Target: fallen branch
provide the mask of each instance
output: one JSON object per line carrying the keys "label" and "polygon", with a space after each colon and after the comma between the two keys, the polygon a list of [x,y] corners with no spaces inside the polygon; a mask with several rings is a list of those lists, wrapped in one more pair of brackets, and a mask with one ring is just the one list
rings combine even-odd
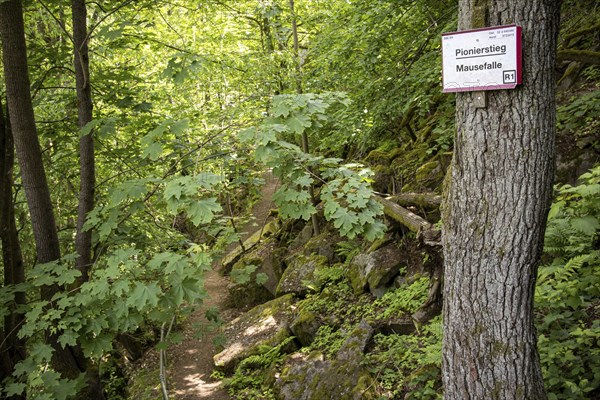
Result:
{"label": "fallen branch", "polygon": [[561,50],[557,52],[557,59],[559,62],[566,61],[578,61],[587,64],[600,65],[600,52],[587,50]]}
{"label": "fallen branch", "polygon": [[388,199],[399,205],[404,207],[409,206],[418,206],[426,208],[439,208],[441,204],[442,200],[442,196],[434,193],[402,193],[391,197]]}
{"label": "fallen branch", "polygon": [[423,243],[430,246],[441,246],[441,234],[440,230],[435,228],[433,224],[430,223],[421,217],[405,208],[388,199],[376,195],[372,197],[381,204],[384,206],[384,214],[403,225],[413,232],[417,233],[417,238],[422,239]]}

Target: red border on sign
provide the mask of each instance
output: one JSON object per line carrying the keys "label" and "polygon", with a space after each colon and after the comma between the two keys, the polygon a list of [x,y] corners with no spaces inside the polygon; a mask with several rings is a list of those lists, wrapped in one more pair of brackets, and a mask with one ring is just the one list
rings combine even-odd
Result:
{"label": "red border on sign", "polygon": [[[498,90],[505,89],[514,89],[517,85],[522,84],[522,27],[515,24],[511,24],[509,25],[504,25],[465,30],[454,32],[448,32],[440,34],[442,37],[452,35],[498,29],[516,27],[516,83],[485,86],[460,87],[454,88],[444,88],[444,82],[442,81],[442,92],[447,93],[473,91]],[[442,78],[443,80],[443,63],[442,61]],[[443,45],[443,38],[442,40],[442,47]]]}

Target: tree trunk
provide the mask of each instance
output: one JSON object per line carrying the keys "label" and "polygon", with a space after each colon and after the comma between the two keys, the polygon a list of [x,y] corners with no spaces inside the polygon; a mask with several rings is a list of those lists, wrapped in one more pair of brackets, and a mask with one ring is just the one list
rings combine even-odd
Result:
{"label": "tree trunk", "polygon": [[36,247],[37,261],[43,263],[60,259],[60,249],[48,184],[42,162],[41,148],[38,140],[30,91],[21,0],[10,0],[0,3],[0,26],[2,37],[4,68],[8,108],[23,185],[30,213]]}
{"label": "tree trunk", "polygon": [[[301,60],[299,52],[299,43],[297,25],[297,20],[295,12],[294,0],[289,0],[289,5],[292,21],[292,32],[293,42],[294,58],[296,59],[295,68],[296,94],[302,94]],[[310,153],[308,134],[304,129],[301,134],[301,145],[304,153]],[[316,236],[320,234],[320,229],[318,217],[315,212],[311,217],[311,221],[313,229],[313,235]],[[309,192],[312,204],[316,207],[318,203],[314,191],[314,185],[310,185]]]}
{"label": "tree trunk", "polygon": [[456,118],[457,129],[450,187],[444,210],[444,328],[442,373],[446,400],[489,399],[546,399],[536,345],[533,310],[534,288],[542,247],[547,213],[550,201],[554,167],[555,105],[554,69],[560,5],[558,1],[546,0],[510,1],[460,0],[459,30],[471,28],[473,20],[483,16],[486,25],[491,26],[515,23],[523,28],[523,85],[515,89],[487,92],[487,108],[475,108],[473,93],[457,93]]}
{"label": "tree trunk", "polygon": [[[41,150],[37,134],[31,97],[27,61],[22,4],[20,0],[9,0],[0,3],[0,33],[2,42],[4,73],[9,114],[22,181],[28,205],[36,248],[37,263],[46,263],[60,259],[60,248],[49,189],[43,165]],[[63,377],[76,378],[85,368],[83,355],[80,348],[68,346],[64,348],[57,342],[60,332],[46,332],[46,341],[55,348],[52,361],[54,367]],[[62,289],[56,285],[42,287],[42,299],[49,300]]]}
{"label": "tree trunk", "polygon": [[[13,182],[14,146],[10,126],[4,116],[3,107],[0,101],[0,241],[2,245],[2,259],[4,271],[4,286],[15,285],[24,282],[25,278],[24,268],[18,233],[16,226],[13,197]],[[26,357],[25,341],[17,336],[20,325],[24,322],[24,314],[16,312],[16,308],[26,302],[25,292],[15,293],[14,301],[10,308],[9,313],[4,319],[4,325],[0,335],[0,382],[12,373],[14,365]],[[24,396],[11,396],[11,400],[25,399]]]}
{"label": "tree trunk", "polygon": [[[95,174],[94,141],[92,131],[89,134],[81,137],[79,142],[80,162],[80,186],[75,247],[78,256],[76,264],[82,275],[79,281],[84,282],[88,280],[90,266],[92,262],[92,248],[91,244],[92,236],[92,231],[84,231],[84,225],[87,215],[94,207]],[[89,62],[87,28],[87,13],[85,0],[72,0],[73,37],[74,43],[74,66],[76,74],[76,83],[78,102],[78,124],[81,129],[92,120],[92,106],[91,87],[89,73]]]}

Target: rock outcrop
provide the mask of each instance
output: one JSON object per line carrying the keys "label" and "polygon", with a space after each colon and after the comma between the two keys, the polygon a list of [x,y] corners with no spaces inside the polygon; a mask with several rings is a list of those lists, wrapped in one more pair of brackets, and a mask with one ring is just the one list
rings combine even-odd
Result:
{"label": "rock outcrop", "polygon": [[367,288],[374,294],[378,296],[383,295],[393,280],[398,274],[400,270],[403,257],[400,249],[393,243],[382,247],[368,254],[363,253],[356,256],[351,264],[349,274],[350,280],[355,293],[361,293]]}
{"label": "rock outcrop", "polygon": [[241,360],[251,355],[258,354],[264,346],[275,347],[292,335],[289,326],[295,316],[294,307],[294,296],[290,294],[275,299],[254,308],[227,324],[223,329],[223,333],[229,340],[224,349],[213,357],[215,366],[225,371],[232,372]]}
{"label": "rock outcrop", "polygon": [[283,273],[276,290],[276,296],[280,296],[291,293],[301,296],[305,296],[312,287],[314,288],[317,283],[315,272],[327,266],[327,257],[318,255],[305,256],[301,254],[296,254],[286,259],[287,267]]}
{"label": "rock outcrop", "polygon": [[373,378],[361,365],[365,348],[373,333],[373,328],[363,320],[350,334],[333,360],[328,360],[322,353],[316,352],[309,354],[297,353],[293,354],[286,360],[281,373],[274,386],[276,398],[280,400],[320,400],[324,399],[337,400],[364,400],[377,399],[378,397],[373,391]]}

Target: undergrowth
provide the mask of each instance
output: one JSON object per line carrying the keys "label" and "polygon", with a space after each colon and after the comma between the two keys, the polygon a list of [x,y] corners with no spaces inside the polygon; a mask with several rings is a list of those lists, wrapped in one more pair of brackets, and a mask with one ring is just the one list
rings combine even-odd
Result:
{"label": "undergrowth", "polygon": [[224,380],[224,383],[233,399],[246,400],[260,399],[261,400],[270,400],[275,398],[271,386],[273,379],[273,371],[282,361],[285,356],[283,349],[290,345],[294,338],[291,336],[275,347],[265,346],[259,354],[253,355],[246,358],[238,365],[233,376]]}
{"label": "undergrowth", "polygon": [[384,398],[399,399],[441,399],[441,340],[442,336],[441,317],[437,317],[422,329],[419,334],[409,335],[390,335],[376,334],[373,339],[373,347],[365,358],[364,365],[375,377],[380,386],[379,390]]}
{"label": "undergrowth", "polygon": [[[600,393],[600,165],[580,177],[580,185],[557,187],[557,195],[549,214],[545,243],[545,250],[536,288],[536,325],[539,335],[539,351],[547,391],[550,400],[573,400],[596,399]],[[356,324],[365,319],[374,326],[387,320],[411,315],[427,298],[428,279],[423,277],[387,293],[379,300],[368,294],[356,295],[343,275],[344,265],[338,264],[323,274],[324,289],[319,293],[313,293],[297,304],[300,312],[309,311],[317,315],[321,324],[311,345],[300,350],[307,353],[318,351],[328,358],[334,358]],[[442,320],[439,316],[411,335],[377,333],[372,337],[362,364],[376,380],[376,392],[381,399],[441,399],[443,395],[441,377]],[[277,368],[285,360],[278,347],[244,360],[229,383],[230,393],[237,399],[272,399],[271,388]],[[354,247],[342,245],[339,250],[349,255],[357,252]]]}
{"label": "undergrowth", "polygon": [[546,386],[550,400],[572,400],[596,398],[600,395],[600,201],[600,165],[580,177],[581,184],[576,186],[566,185],[559,188],[557,198],[550,210],[545,242],[545,262],[540,268],[536,293],[536,312],[540,355]]}

